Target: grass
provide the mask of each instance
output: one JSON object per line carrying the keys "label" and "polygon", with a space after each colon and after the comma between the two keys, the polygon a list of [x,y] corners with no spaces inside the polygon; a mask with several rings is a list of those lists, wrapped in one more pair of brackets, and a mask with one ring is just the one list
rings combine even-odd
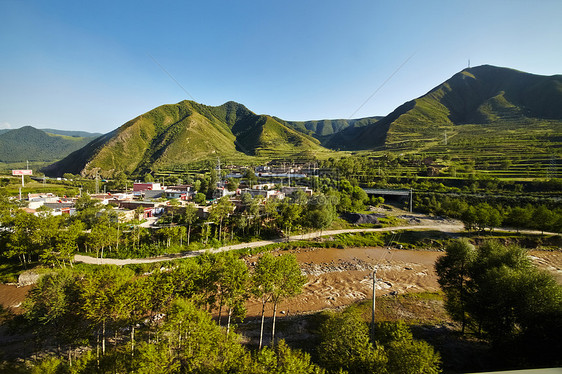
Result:
{"label": "grass", "polygon": [[[410,325],[433,325],[447,323],[453,323],[444,308],[444,294],[441,292],[421,292],[419,293],[409,293],[392,296],[377,296],[375,318],[378,321],[389,321],[391,322],[402,321]],[[371,318],[372,304],[372,299],[370,300],[364,300],[354,305],[361,311],[366,322],[370,322]]]}
{"label": "grass", "polygon": [[[48,183],[44,184],[40,182],[34,181],[25,184],[21,191],[22,195],[22,198],[27,198],[27,193],[47,193],[49,192],[59,196],[73,196],[79,193],[79,188],[70,186],[64,184]],[[21,184],[10,184],[5,187],[5,191],[12,196],[18,196]]]}
{"label": "grass", "polygon": [[19,262],[8,261],[4,260],[2,264],[0,264],[0,283],[18,283],[18,278],[21,273],[26,270]]}

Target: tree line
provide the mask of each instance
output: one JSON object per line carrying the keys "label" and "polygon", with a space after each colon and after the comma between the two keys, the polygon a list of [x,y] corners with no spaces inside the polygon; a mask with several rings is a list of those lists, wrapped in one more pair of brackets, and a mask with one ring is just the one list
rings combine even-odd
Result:
{"label": "tree line", "polygon": [[[284,356],[293,354],[285,345],[275,346],[276,305],[284,299],[299,294],[306,281],[293,255],[274,256],[266,252],[253,267],[229,252],[214,255],[207,254],[192,260],[180,262],[144,275],[135,274],[131,269],[112,266],[78,269],[62,269],[45,274],[31,291],[25,302],[23,316],[14,320],[20,330],[25,325],[36,339],[35,346],[41,350],[55,345],[69,367],[78,359],[80,368],[89,368],[93,371],[153,371],[162,365],[165,370],[188,372],[228,371],[230,367],[247,367],[260,367],[259,358],[252,359],[232,330],[233,322],[244,319],[246,301],[251,297],[259,298],[264,305],[270,302],[274,305],[269,343],[271,348],[259,354],[274,355],[282,351]],[[265,339],[265,308],[262,309],[260,348]],[[76,354],[77,347],[90,347],[89,353],[82,357]],[[217,314],[217,324],[211,320],[211,311]],[[294,354],[304,360],[306,355]],[[274,358],[269,357],[268,366]]]}
{"label": "tree line", "polygon": [[521,206],[515,206],[500,204],[492,204],[488,202],[472,202],[460,197],[439,197],[433,195],[421,198],[416,200],[416,209],[429,213],[446,216],[462,220],[467,230],[478,230],[482,231],[487,228],[491,230],[496,227],[504,226],[514,228],[518,230],[523,229],[531,229],[541,231],[557,232],[558,233],[562,232],[562,207],[557,206],[551,207],[543,204],[539,205],[528,204]]}

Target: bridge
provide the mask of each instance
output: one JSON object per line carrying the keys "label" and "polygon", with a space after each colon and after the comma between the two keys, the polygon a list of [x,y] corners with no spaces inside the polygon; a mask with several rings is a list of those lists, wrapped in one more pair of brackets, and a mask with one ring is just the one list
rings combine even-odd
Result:
{"label": "bridge", "polygon": [[407,197],[411,195],[411,190],[399,189],[383,189],[367,188],[363,188],[364,191],[369,195],[376,195],[397,196],[403,196]]}
{"label": "bridge", "polygon": [[362,188],[368,195],[397,196],[405,197],[409,197],[409,211],[412,212],[412,202],[413,190],[399,189],[384,189],[366,188]]}

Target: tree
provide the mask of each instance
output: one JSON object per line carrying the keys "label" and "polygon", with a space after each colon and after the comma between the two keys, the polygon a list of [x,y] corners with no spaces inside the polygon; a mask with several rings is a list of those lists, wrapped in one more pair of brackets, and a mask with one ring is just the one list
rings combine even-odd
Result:
{"label": "tree", "polygon": [[237,190],[239,186],[239,182],[238,179],[230,177],[230,178],[227,179],[227,189],[232,192]]}
{"label": "tree", "polygon": [[258,179],[254,172],[254,170],[250,168],[246,168],[248,169],[245,169],[243,176],[244,179],[246,179],[250,187],[251,187],[256,183]]}
{"label": "tree", "polygon": [[462,213],[461,218],[466,230],[470,231],[477,227],[476,226],[477,219],[477,214],[473,206],[470,206],[469,208]]}
{"label": "tree", "polygon": [[154,182],[154,176],[153,178],[152,174],[148,173],[144,175],[144,182],[149,183]]}
{"label": "tree", "polygon": [[324,195],[319,194],[310,198],[307,207],[305,215],[305,221],[308,227],[321,230],[321,231],[331,225],[331,224],[336,217],[336,212],[335,208]]}
{"label": "tree", "polygon": [[267,347],[256,352],[254,359],[253,369],[249,371],[254,374],[322,374],[326,372],[323,369],[311,362],[310,355],[297,350],[293,350],[286,344],[284,340],[281,340],[271,348]]}
{"label": "tree", "polygon": [[560,364],[559,352],[562,348],[559,337],[562,332],[562,287],[558,285],[550,274],[536,269],[523,249],[515,246],[506,246],[494,241],[487,241],[474,252],[465,245],[457,243],[448,248],[446,255],[438,261],[437,270],[440,283],[447,296],[448,310],[456,321],[465,318],[466,324],[490,339],[496,349],[502,350],[502,355],[510,356],[517,361],[535,362],[536,357],[544,357],[541,363]]}
{"label": "tree", "polygon": [[131,354],[133,357],[135,350],[135,325],[141,321],[146,315],[150,308],[150,295],[151,291],[150,282],[147,278],[143,278],[139,279],[133,279],[124,284],[120,291],[120,295],[116,299],[117,318],[125,324],[130,326],[131,330],[131,335],[130,339],[131,343]]}
{"label": "tree", "polygon": [[441,362],[440,355],[435,351],[431,345],[424,341],[412,339],[405,339],[391,342],[387,347],[388,360],[387,369],[388,373],[405,374],[415,373],[436,374],[441,373],[440,366]]}
{"label": "tree", "polygon": [[54,265],[56,264],[64,268],[66,261],[72,267],[75,252],[78,248],[77,241],[82,233],[84,226],[80,221],[71,223],[66,229],[57,228],[55,233],[53,245],[46,249],[42,256],[42,260],[47,263]]}
{"label": "tree", "polygon": [[272,293],[274,285],[275,258],[270,253],[266,253],[261,256],[256,265],[252,277],[252,292],[256,297],[260,298],[262,303],[261,318],[260,333],[259,348],[261,349],[263,341],[263,334],[265,314],[265,309],[266,303],[270,301],[272,297]]}
{"label": "tree", "polygon": [[102,208],[100,204],[96,200],[92,199],[88,194],[84,194],[84,195],[77,199],[76,204],[75,202],[76,214],[72,217],[76,220],[84,223],[87,229],[90,229],[97,219],[97,214]]}
{"label": "tree", "polygon": [[285,227],[286,236],[288,241],[291,234],[291,230],[299,221],[304,208],[301,204],[293,203],[287,199],[284,199],[280,209],[281,211],[280,216],[279,214],[280,225]]}
{"label": "tree", "polygon": [[102,267],[93,272],[85,274],[80,286],[81,306],[80,310],[81,314],[91,325],[96,334],[98,358],[99,356],[99,345],[101,340],[101,352],[105,355],[106,345],[106,338],[107,324],[117,322],[118,318],[120,290],[123,285],[132,277],[132,271],[125,269],[119,269],[112,266]]}
{"label": "tree", "polygon": [[436,261],[435,268],[439,278],[438,281],[446,296],[445,308],[454,320],[461,321],[462,325],[462,332],[464,335],[467,319],[466,310],[466,306],[468,294],[466,290],[467,282],[469,279],[470,267],[476,255],[474,247],[466,240],[458,240],[450,243],[446,248],[446,254]]}
{"label": "tree", "polygon": [[227,333],[228,334],[230,330],[231,318],[233,314],[233,311],[245,312],[245,308],[244,303],[246,299],[246,292],[249,281],[249,274],[246,264],[241,260],[235,257],[230,251],[222,255],[223,262],[222,271],[218,277],[221,305],[223,301],[228,310]]}
{"label": "tree", "polygon": [[528,227],[530,221],[531,221],[532,208],[531,206],[523,208],[519,207],[512,208],[507,217],[507,221],[511,226],[516,228],[518,232],[523,228]]}
{"label": "tree", "polygon": [[388,358],[386,369],[387,373],[400,373],[404,374],[415,373],[432,373],[436,374],[440,372],[439,368],[441,363],[440,356],[427,342],[414,339],[411,332],[404,322],[378,322],[375,327],[375,341],[384,347]]}
{"label": "tree", "polygon": [[36,286],[30,290],[29,294],[24,303],[25,319],[33,326],[34,334],[43,340],[54,338],[57,344],[71,347],[83,341],[82,333],[85,327],[83,321],[80,317],[79,283],[77,274],[65,270],[54,273],[49,273],[40,278]]}
{"label": "tree", "polygon": [[541,231],[542,233],[551,226],[554,221],[554,217],[551,211],[544,205],[540,205],[540,206],[536,208],[532,214],[532,226],[533,228]]}
{"label": "tree", "polygon": [[286,254],[275,258],[274,264],[273,281],[273,286],[271,292],[271,299],[273,303],[272,339],[271,337],[272,344],[275,344],[275,336],[276,314],[278,303],[282,300],[289,297],[295,296],[301,293],[303,285],[305,284],[307,280],[306,276],[302,275],[299,265],[295,256],[291,254]]}
{"label": "tree", "polygon": [[37,236],[40,219],[34,215],[26,213],[22,211],[17,211],[11,220],[10,223],[11,232],[9,236],[9,240],[6,245],[7,249],[6,256],[9,258],[14,257],[18,257],[22,265],[26,266],[31,261],[33,253],[37,253],[37,248],[34,244],[34,240]]}
{"label": "tree", "polygon": [[362,373],[383,372],[387,359],[384,349],[377,346],[373,346],[369,340],[369,330],[367,324],[362,320],[358,311],[354,308],[348,308],[341,313],[333,312],[328,312],[325,320],[320,327],[320,342],[317,349],[319,359],[323,367],[332,372],[339,370],[343,370],[353,373]]}
{"label": "tree", "polygon": [[205,203],[206,202],[206,198],[205,194],[199,192],[194,196],[193,200],[195,203],[200,205]]}
{"label": "tree", "polygon": [[231,214],[234,208],[234,205],[227,196],[226,196],[219,199],[217,203],[213,206],[210,213],[209,220],[216,222],[218,222],[219,226],[218,235],[218,241],[222,240],[222,227],[224,219],[228,217],[229,214]]}
{"label": "tree", "polygon": [[198,211],[197,207],[190,203],[185,208],[184,212],[181,214],[180,219],[180,223],[189,225],[188,226],[187,237],[187,244],[189,247],[190,241],[191,228],[193,224],[198,219],[197,215]]}
{"label": "tree", "polygon": [[198,309],[193,303],[182,299],[177,299],[172,304],[167,314],[167,318],[162,328],[166,345],[173,360],[180,363],[182,372],[204,373],[209,372],[219,373],[223,372],[243,372],[243,367],[247,364],[248,358],[247,354],[239,342],[239,338],[235,333],[225,334],[221,328],[214,323],[209,313]]}

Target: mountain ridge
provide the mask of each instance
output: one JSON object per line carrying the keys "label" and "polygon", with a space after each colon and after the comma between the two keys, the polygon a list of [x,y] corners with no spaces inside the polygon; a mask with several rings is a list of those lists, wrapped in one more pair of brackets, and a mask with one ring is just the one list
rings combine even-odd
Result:
{"label": "mountain ridge", "polygon": [[522,72],[518,70],[487,65],[464,69],[418,98],[407,102],[376,123],[342,135],[346,135],[346,144],[341,144],[343,149],[353,150],[362,149],[373,149],[410,139],[409,134],[415,134],[422,138],[430,136],[438,128],[472,123],[485,125],[497,121],[517,121],[527,118],[541,118],[562,120],[562,75],[543,76]]}
{"label": "mountain ridge", "polygon": [[51,162],[66,156],[70,153],[85,146],[89,142],[95,138],[94,136],[87,137],[71,136],[47,132],[41,129],[37,129],[31,126],[25,126],[20,128],[7,131],[0,133],[0,162],[22,162],[27,160],[32,161],[47,161]]}
{"label": "mountain ridge", "polygon": [[[522,125],[529,118],[544,118],[562,122],[562,75],[542,76],[489,65],[483,65],[462,70],[418,98],[405,102],[385,117],[370,117],[346,120],[342,119],[309,121],[286,121],[274,116],[254,113],[242,104],[230,101],[218,106],[209,106],[187,100],[157,107],[127,122],[115,130],[95,140],[66,158],[46,168],[47,173],[58,175],[68,172],[90,175],[97,173],[108,176],[121,172],[139,173],[221,156],[245,162],[257,157],[315,157],[321,154],[328,154],[333,150],[381,150],[434,141],[446,130],[454,132],[457,127],[469,124],[483,126],[499,123]],[[550,132],[559,133],[556,127]]]}
{"label": "mountain ridge", "polygon": [[178,103],[159,106],[127,122],[114,131],[99,138],[62,160],[43,169],[49,175],[59,175],[65,172],[80,173],[84,175],[93,175],[97,173],[110,177],[120,172],[131,173],[140,173],[171,165],[196,161],[218,156],[243,159],[280,152],[293,155],[328,151],[321,147],[318,140],[282,124],[272,117],[265,115],[257,115],[241,104],[231,102],[215,107],[208,106],[191,101],[185,100]]}

